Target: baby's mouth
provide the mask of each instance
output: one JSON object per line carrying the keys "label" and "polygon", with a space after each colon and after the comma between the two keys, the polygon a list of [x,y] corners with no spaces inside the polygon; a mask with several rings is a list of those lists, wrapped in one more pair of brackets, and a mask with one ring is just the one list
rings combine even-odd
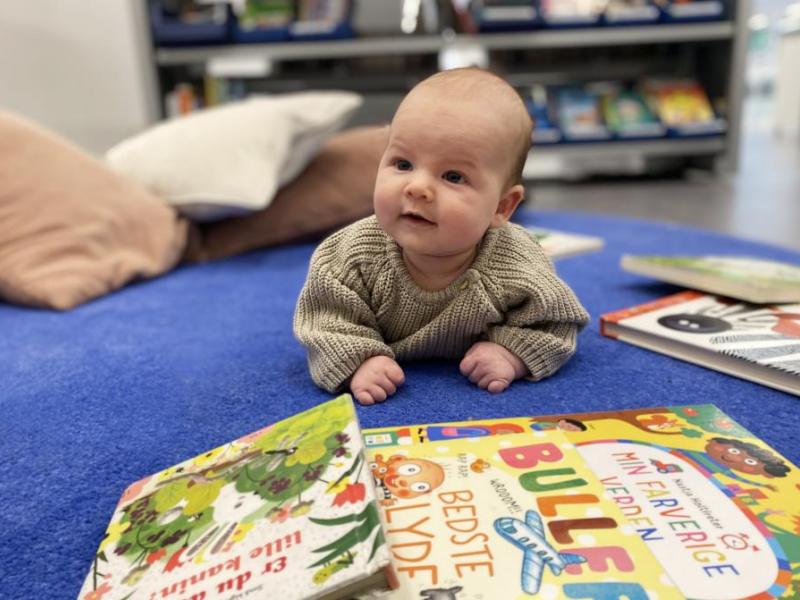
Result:
{"label": "baby's mouth", "polygon": [[435,223],[429,219],[428,219],[417,213],[410,212],[406,212],[401,214],[400,218],[404,221],[415,224],[422,225],[435,225]]}

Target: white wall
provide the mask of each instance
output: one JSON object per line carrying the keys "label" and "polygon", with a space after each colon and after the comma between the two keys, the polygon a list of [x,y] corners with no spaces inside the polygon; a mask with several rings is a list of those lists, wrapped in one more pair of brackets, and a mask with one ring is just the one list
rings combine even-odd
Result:
{"label": "white wall", "polygon": [[143,27],[145,0],[34,0],[16,1],[0,0],[0,108],[20,113],[65,136],[92,152],[100,153],[117,141],[146,127],[156,116],[157,105],[152,90],[154,76]]}

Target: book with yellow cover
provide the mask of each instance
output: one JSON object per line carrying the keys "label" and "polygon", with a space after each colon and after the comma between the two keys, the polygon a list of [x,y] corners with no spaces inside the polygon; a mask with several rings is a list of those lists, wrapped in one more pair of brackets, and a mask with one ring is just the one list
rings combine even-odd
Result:
{"label": "book with yellow cover", "polygon": [[[401,446],[411,452],[468,437],[477,441],[509,439],[524,432],[560,430],[575,445],[582,459],[600,481],[632,527],[667,572],[683,596],[698,599],[722,599],[798,597],[800,587],[800,470],[713,405],[704,404],[595,413],[558,415],[440,424],[365,431],[365,439],[371,455]],[[631,550],[632,560],[638,560],[638,550]],[[638,576],[634,581],[649,582],[649,578]]]}
{"label": "book with yellow cover", "polygon": [[400,587],[386,596],[394,600],[429,599],[456,600],[546,598],[683,598],[626,518],[617,503],[608,496],[611,482],[600,482],[561,431],[527,431],[511,435],[438,440],[427,444],[385,445],[368,452],[381,504],[383,526]]}

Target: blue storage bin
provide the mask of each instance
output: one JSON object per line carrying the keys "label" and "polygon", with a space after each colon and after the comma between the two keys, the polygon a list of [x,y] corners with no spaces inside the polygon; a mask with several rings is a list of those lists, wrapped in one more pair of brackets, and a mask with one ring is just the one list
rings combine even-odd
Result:
{"label": "blue storage bin", "polygon": [[473,18],[480,32],[520,31],[531,30],[541,26],[540,15],[537,4],[532,0],[521,2],[492,5],[480,5],[473,9]]}
{"label": "blue storage bin", "polygon": [[355,34],[349,19],[341,21],[296,21],[289,26],[289,35],[291,39],[299,41],[327,40],[353,38]]}
{"label": "blue storage bin", "polygon": [[661,19],[661,10],[652,2],[648,2],[646,5],[637,7],[626,7],[615,5],[612,3],[607,7],[603,15],[603,20],[604,24],[611,27],[620,26],[643,25],[658,23]]}
{"label": "blue storage bin", "polygon": [[[544,27],[549,28],[567,28],[594,27],[602,25],[602,12],[598,11],[584,14],[558,14],[553,12],[548,5],[551,3],[546,0],[539,0],[539,12],[541,21]],[[560,0],[551,0],[553,5],[557,5]]]}
{"label": "blue storage bin", "polygon": [[149,4],[150,22],[154,43],[158,46],[178,46],[212,44],[221,44],[230,41],[231,14],[226,4],[214,8],[217,15],[214,19],[202,22],[189,22],[167,13],[163,9],[162,3],[157,0],[150,0]]}
{"label": "blue storage bin", "polygon": [[250,43],[273,42],[285,41],[289,40],[289,27],[265,27],[243,28],[236,21],[232,28],[232,38],[235,43]]}
{"label": "blue storage bin", "polygon": [[665,2],[661,7],[662,21],[667,23],[672,22],[678,23],[683,22],[704,22],[722,20],[726,18],[727,14],[727,10],[726,3],[721,0],[700,0],[694,2],[683,4],[685,3]]}

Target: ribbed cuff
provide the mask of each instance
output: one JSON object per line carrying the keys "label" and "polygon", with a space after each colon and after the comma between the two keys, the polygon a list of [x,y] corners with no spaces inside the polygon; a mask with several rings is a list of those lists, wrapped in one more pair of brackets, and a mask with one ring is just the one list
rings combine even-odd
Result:
{"label": "ribbed cuff", "polygon": [[309,351],[309,367],[313,381],[320,387],[331,393],[339,391],[361,365],[365,361],[371,357],[383,355],[395,359],[395,354],[388,345],[370,341],[368,344],[354,352],[348,353],[341,351],[333,353],[316,353],[315,357]]}
{"label": "ribbed cuff", "polygon": [[536,381],[552,375],[574,354],[576,346],[575,341],[575,335],[577,327],[573,326],[573,334],[566,339],[561,338],[547,332],[509,327],[497,327],[490,331],[489,340],[503,346],[520,358],[529,370],[531,379]]}

